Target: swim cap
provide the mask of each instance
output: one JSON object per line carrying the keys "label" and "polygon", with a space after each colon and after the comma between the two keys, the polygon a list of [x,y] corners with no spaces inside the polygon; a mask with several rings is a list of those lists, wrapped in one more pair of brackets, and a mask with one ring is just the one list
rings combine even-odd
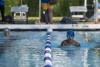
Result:
{"label": "swim cap", "polygon": [[74,31],[75,30],[68,30],[67,32],[67,36],[75,37],[73,36],[75,36]]}
{"label": "swim cap", "polygon": [[10,31],[9,28],[5,28],[4,30],[5,32],[9,32]]}

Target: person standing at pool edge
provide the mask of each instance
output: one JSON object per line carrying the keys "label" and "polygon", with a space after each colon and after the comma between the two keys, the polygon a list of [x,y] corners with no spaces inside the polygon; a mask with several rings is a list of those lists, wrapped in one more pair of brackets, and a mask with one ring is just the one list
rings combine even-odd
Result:
{"label": "person standing at pool edge", "polygon": [[74,37],[75,35],[73,30],[68,30],[67,33],[67,39],[62,41],[61,45],[59,46],[68,46],[72,45],[75,46],[80,47],[80,44],[74,40]]}
{"label": "person standing at pool edge", "polygon": [[5,0],[0,0],[0,7],[2,19],[1,22],[4,22],[4,18],[5,6]]}
{"label": "person standing at pool edge", "polygon": [[[42,13],[43,16],[41,16],[42,19],[41,20],[45,21],[47,24],[52,22],[53,14],[53,4],[54,6],[57,2],[57,0],[41,0],[43,12]],[[43,19],[43,17],[44,17],[44,18]]]}

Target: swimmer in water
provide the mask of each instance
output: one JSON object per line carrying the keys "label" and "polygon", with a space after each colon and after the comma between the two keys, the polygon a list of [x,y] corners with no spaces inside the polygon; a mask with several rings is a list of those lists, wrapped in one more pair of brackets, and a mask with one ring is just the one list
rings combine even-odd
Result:
{"label": "swimmer in water", "polygon": [[74,40],[74,37],[75,35],[73,30],[68,30],[67,33],[67,39],[62,41],[61,45],[59,46],[68,46],[72,45],[75,46],[80,47],[80,44]]}
{"label": "swimmer in water", "polygon": [[10,32],[9,28],[5,28],[3,32],[5,38],[8,38],[6,39],[10,38]]}

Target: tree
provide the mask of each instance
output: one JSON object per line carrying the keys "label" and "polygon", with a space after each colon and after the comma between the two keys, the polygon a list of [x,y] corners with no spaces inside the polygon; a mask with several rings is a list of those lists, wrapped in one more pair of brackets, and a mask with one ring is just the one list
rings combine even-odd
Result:
{"label": "tree", "polygon": [[[83,5],[83,1],[85,0],[58,0],[58,3],[54,5],[54,16],[68,16],[69,17],[70,16],[70,12],[69,8],[71,5],[76,6]],[[38,15],[39,11],[39,0],[22,0],[23,2],[23,4],[27,4],[29,8],[28,15],[29,16],[38,16],[39,14]],[[7,15],[11,15],[11,7],[16,6],[20,6],[21,4],[21,0],[5,0],[6,2],[6,4],[5,9],[6,7],[5,14]],[[93,0],[87,0],[88,2],[88,7],[87,6],[88,10],[87,16],[91,16],[93,14],[93,8],[94,7],[90,6],[89,5],[93,5]],[[92,14],[91,13],[92,11]],[[99,1],[100,1],[100,0],[99,0]]]}
{"label": "tree", "polygon": [[93,17],[94,12],[93,1],[94,0],[87,0],[87,5],[88,3],[87,7],[87,11],[88,10],[86,15],[89,19],[92,15]]}
{"label": "tree", "polygon": [[5,0],[5,15],[11,15],[11,7],[15,6],[19,6],[19,4],[20,0]]}
{"label": "tree", "polygon": [[79,1],[77,0],[58,0],[58,2],[55,6],[54,11],[54,15],[57,16],[70,16],[70,12],[69,8],[71,5],[75,6],[79,5]]}
{"label": "tree", "polygon": [[39,0],[28,0],[27,2],[29,9],[28,15],[31,16],[38,16],[39,10]]}

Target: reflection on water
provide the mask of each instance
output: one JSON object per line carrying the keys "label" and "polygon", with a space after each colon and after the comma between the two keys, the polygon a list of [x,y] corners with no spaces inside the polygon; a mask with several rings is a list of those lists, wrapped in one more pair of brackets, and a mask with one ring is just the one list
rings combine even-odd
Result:
{"label": "reflection on water", "polygon": [[[19,32],[21,33],[17,32],[11,32],[12,38],[10,41],[10,43],[8,42],[5,42],[5,40],[2,40],[2,37],[0,37],[1,38],[0,43],[2,43],[1,45],[2,47],[0,47],[0,67],[41,67],[39,66],[43,67],[43,60],[44,52],[43,54],[44,48],[45,47],[41,45],[44,45],[45,41],[45,33],[44,33],[40,35],[40,33],[34,32],[36,33],[32,32]],[[9,47],[5,47],[9,45],[7,43],[9,43],[10,46]],[[3,49],[1,48],[3,47]]]}
{"label": "reflection on water", "polygon": [[94,48],[92,51],[90,48],[90,50],[86,48],[77,50],[67,50],[63,51],[65,50],[60,50],[60,48],[56,48],[54,49],[53,50],[53,66],[56,67],[67,67],[65,66],[70,67],[99,67],[100,65],[100,56],[96,54],[97,53],[93,51],[98,49]]}
{"label": "reflection on water", "polygon": [[[92,32],[75,32],[76,35],[74,39],[80,43],[81,45],[81,47],[79,48],[74,47],[70,47],[58,48],[58,47],[60,44],[62,40],[66,39],[66,33],[67,32],[60,32],[62,33],[58,32],[56,32],[52,35],[54,36],[53,40],[54,38],[53,43],[54,44],[55,44],[57,45],[52,47],[54,47],[53,52],[53,66],[56,67],[100,67],[100,54],[99,56],[100,52],[99,53],[100,49],[100,40],[99,35],[100,37],[100,32],[94,32],[96,33]],[[65,34],[65,35],[61,35],[61,34]],[[54,42],[55,41],[56,39],[56,42]],[[55,38],[56,37],[58,38]]]}
{"label": "reflection on water", "polygon": [[[43,67],[44,61],[43,62],[44,54],[44,48],[46,37],[46,32],[35,32],[27,31],[29,32],[25,31],[27,32],[11,32],[12,40],[8,41],[6,40],[2,40],[2,36],[0,36],[0,67]],[[87,42],[85,38],[84,32],[75,32],[76,35],[75,40],[77,40],[81,45],[82,46],[77,48],[75,47],[70,47],[58,48],[58,47],[60,44],[62,40],[66,39],[66,33],[67,32],[58,32],[56,31],[52,33],[52,57],[53,67],[99,67],[100,65],[100,43],[99,45],[100,37],[99,39],[100,34],[97,32],[93,34],[93,32],[86,32],[89,33],[89,38],[92,40]],[[65,34],[65,35],[61,35],[61,34]],[[0,33],[1,35],[1,31]]]}

